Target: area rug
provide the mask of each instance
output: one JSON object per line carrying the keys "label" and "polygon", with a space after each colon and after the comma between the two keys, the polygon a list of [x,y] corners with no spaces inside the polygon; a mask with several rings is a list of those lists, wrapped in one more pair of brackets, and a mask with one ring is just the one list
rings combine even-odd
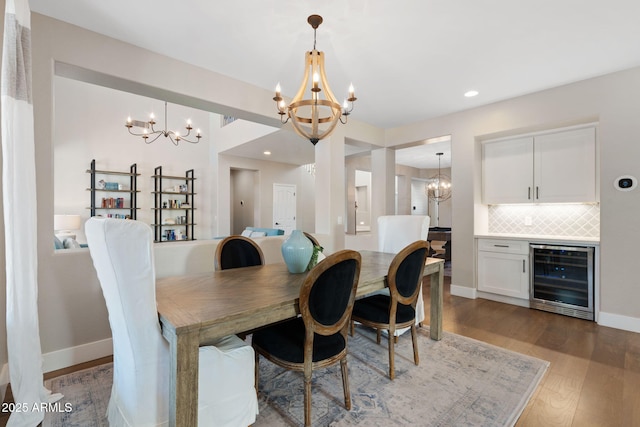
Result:
{"label": "area rug", "polygon": [[[364,327],[357,327],[355,336],[349,339],[349,356],[348,361],[352,403],[351,412],[345,409],[339,365],[314,372],[312,387],[312,422],[314,426],[380,426],[512,426],[516,422],[549,366],[548,362],[507,350],[472,339],[445,332],[442,341],[431,341],[428,328],[422,328],[418,334],[420,365],[414,366],[410,334],[401,335],[396,346],[396,379],[392,381],[388,378],[388,354],[386,340],[376,345],[374,332]],[[50,390],[64,394],[63,403],[71,402],[72,412],[48,413],[42,427],[107,426],[105,414],[111,388],[112,364],[106,364],[49,380],[45,384]],[[284,370],[261,358],[260,363],[260,411],[255,426],[303,426],[303,381],[302,374]]]}

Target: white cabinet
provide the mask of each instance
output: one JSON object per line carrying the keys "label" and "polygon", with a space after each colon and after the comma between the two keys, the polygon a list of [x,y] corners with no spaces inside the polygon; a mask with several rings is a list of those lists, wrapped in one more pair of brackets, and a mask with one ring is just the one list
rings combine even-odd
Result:
{"label": "white cabinet", "polygon": [[596,147],[594,127],[585,127],[544,134],[485,143],[482,150],[483,200],[484,204],[521,203],[591,203],[597,201],[596,184]]}
{"label": "white cabinet", "polygon": [[535,201],[548,203],[587,202],[596,202],[596,161],[595,128],[591,127],[538,136],[534,138],[534,171]]}
{"label": "white cabinet", "polygon": [[483,147],[483,199],[485,204],[512,203],[532,203],[532,192],[534,168],[533,137],[527,137],[487,143]]}
{"label": "white cabinet", "polygon": [[477,287],[479,291],[502,295],[522,299],[529,300],[529,245],[527,241],[488,239],[477,239]]}

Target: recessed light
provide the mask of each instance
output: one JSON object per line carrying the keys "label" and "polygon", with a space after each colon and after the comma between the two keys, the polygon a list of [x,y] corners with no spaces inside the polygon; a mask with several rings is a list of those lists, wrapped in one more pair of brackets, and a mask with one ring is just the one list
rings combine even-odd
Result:
{"label": "recessed light", "polygon": [[464,95],[466,97],[473,97],[478,95],[479,93],[478,91],[474,90],[469,90],[471,91],[467,91]]}
{"label": "recessed light", "polygon": [[263,154],[267,156],[271,155],[272,154],[271,151],[264,151]]}

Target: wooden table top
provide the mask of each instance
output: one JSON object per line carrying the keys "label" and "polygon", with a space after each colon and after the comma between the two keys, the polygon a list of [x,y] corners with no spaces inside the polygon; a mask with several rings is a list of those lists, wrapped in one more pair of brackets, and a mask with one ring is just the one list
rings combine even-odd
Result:
{"label": "wooden table top", "polygon": [[[296,312],[300,288],[308,273],[294,274],[289,273],[284,262],[259,266],[208,272],[207,273],[158,279],[156,286],[157,308],[164,328],[170,326],[178,335],[193,329],[205,329],[217,324],[225,324],[230,328],[243,328],[252,329],[252,325],[233,325],[236,321],[241,322],[249,318],[267,325],[271,316],[282,317],[283,313],[275,314],[280,310],[288,310],[293,317],[296,313],[291,311],[293,301]],[[362,258],[361,271],[357,294],[361,296],[384,287],[384,283],[388,269],[394,254],[369,251],[361,251]],[[436,265],[443,260],[428,258],[426,270],[431,265]],[[225,335],[230,329],[219,331]]]}

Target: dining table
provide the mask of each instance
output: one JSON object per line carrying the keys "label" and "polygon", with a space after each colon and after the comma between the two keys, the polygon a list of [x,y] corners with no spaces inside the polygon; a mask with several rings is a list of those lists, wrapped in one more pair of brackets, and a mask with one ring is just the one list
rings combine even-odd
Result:
{"label": "dining table", "polygon": [[[294,317],[299,314],[298,300],[300,288],[308,273],[291,274],[283,262],[258,266],[221,270],[198,274],[159,278],[156,283],[156,303],[163,335],[169,343],[170,353],[170,405],[169,426],[197,426],[198,406],[198,366],[199,348],[227,335],[240,333]],[[359,251],[362,257],[360,273],[356,299],[385,288],[387,272],[395,254],[372,251]],[[430,338],[439,341],[442,336],[442,316],[444,259],[427,258],[423,274],[430,277]]]}

